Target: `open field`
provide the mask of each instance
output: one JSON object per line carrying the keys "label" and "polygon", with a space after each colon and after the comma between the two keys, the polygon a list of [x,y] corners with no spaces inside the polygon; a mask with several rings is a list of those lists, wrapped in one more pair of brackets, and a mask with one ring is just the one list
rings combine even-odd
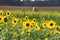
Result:
{"label": "open field", "polygon": [[[60,40],[60,11],[58,11],[56,10],[56,11],[52,11],[52,10],[51,11],[42,11],[42,10],[41,11],[24,11],[26,8],[24,10],[18,10],[19,9],[19,7],[14,8],[14,9],[12,7],[9,8],[9,7],[6,7],[5,9],[9,9],[12,8],[14,10],[0,10],[0,40]],[[4,9],[3,7],[1,8],[0,9]],[[22,8],[24,8],[22,7]],[[28,8],[29,8],[29,7]],[[18,9],[17,8],[18,8]],[[17,9],[17,10],[16,9]],[[28,10],[28,9],[27,10]]]}

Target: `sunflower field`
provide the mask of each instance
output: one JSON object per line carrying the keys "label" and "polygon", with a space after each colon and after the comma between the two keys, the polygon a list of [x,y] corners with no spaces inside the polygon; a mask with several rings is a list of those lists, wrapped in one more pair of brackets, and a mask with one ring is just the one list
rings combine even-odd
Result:
{"label": "sunflower field", "polygon": [[60,40],[60,11],[29,11],[15,10],[0,10],[0,40]]}

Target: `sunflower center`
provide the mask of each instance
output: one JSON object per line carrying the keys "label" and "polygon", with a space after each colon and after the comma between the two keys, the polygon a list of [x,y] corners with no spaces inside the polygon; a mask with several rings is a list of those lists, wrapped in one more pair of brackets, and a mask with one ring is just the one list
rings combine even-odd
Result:
{"label": "sunflower center", "polygon": [[50,26],[53,26],[53,23],[51,23]]}
{"label": "sunflower center", "polygon": [[17,21],[20,23],[20,20]]}
{"label": "sunflower center", "polygon": [[3,14],[1,13],[0,13],[1,16]]}
{"label": "sunflower center", "polygon": [[27,18],[26,17],[26,19],[27,19]]}
{"label": "sunflower center", "polygon": [[1,17],[0,19],[1,21]]}
{"label": "sunflower center", "polygon": [[60,31],[60,28],[57,27],[56,29],[59,31]]}
{"label": "sunflower center", "polygon": [[20,21],[20,20],[19,19],[19,21]]}
{"label": "sunflower center", "polygon": [[32,24],[34,24],[33,22]]}
{"label": "sunflower center", "polygon": [[8,21],[7,20],[7,18],[4,18],[4,22]]}
{"label": "sunflower center", "polygon": [[31,27],[33,27],[32,24]]}
{"label": "sunflower center", "polygon": [[43,25],[46,26],[46,24]]}
{"label": "sunflower center", "polygon": [[37,26],[36,27],[37,29]]}
{"label": "sunflower center", "polygon": [[8,13],[7,13],[8,15],[10,14]]}
{"label": "sunflower center", "polygon": [[26,26],[29,26],[29,23],[27,23]]}
{"label": "sunflower center", "polygon": [[14,20],[14,23],[16,23],[16,20]]}
{"label": "sunflower center", "polygon": [[35,19],[34,22],[36,21]]}

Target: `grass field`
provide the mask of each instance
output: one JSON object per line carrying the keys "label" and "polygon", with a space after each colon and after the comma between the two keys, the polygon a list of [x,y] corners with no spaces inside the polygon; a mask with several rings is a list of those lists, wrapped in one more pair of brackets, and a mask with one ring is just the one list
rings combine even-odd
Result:
{"label": "grass field", "polygon": [[29,11],[15,10],[0,10],[0,40],[60,40],[60,11]]}

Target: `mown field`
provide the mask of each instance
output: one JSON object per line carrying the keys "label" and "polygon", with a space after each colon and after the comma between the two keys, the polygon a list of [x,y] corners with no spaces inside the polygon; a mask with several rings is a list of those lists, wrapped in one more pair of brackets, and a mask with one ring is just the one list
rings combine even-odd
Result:
{"label": "mown field", "polygon": [[29,11],[15,10],[0,10],[0,40],[60,40],[60,11]]}

